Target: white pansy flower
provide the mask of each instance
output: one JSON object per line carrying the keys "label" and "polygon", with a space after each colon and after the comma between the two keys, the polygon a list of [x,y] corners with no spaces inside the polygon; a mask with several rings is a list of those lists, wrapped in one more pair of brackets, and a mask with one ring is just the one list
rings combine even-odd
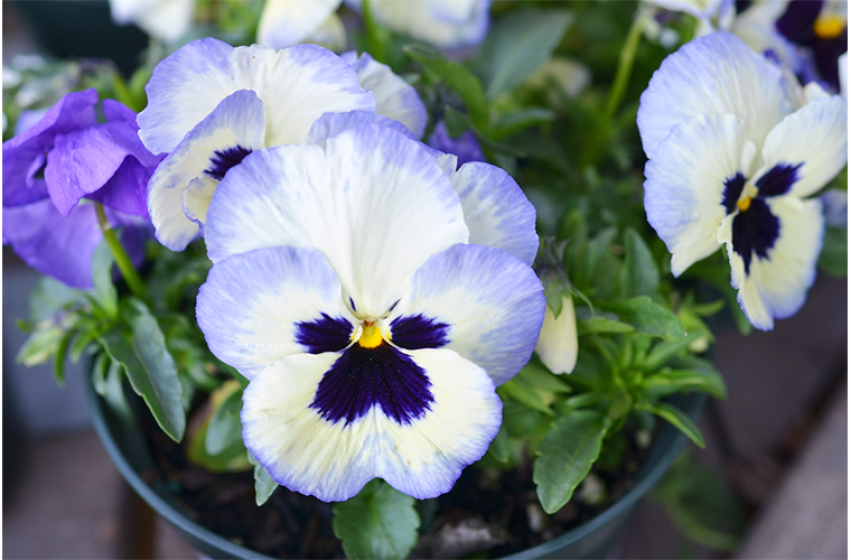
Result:
{"label": "white pansy flower", "polygon": [[156,39],[169,43],[173,43],[182,37],[190,28],[192,21],[195,0],[109,0],[112,19],[116,24],[123,25],[134,24]]}
{"label": "white pansy flower", "polygon": [[799,108],[791,97],[782,70],[755,53],[733,34],[717,33],[690,42],[665,60],[642,96],[637,120],[648,162],[645,171],[645,206],[649,221],[672,253],[672,271],[677,277],[691,265],[717,251],[720,244],[725,244],[732,268],[732,285],[739,290],[739,302],[753,325],[762,330],[772,329],[775,318],[789,317],[800,308],[813,281],[824,228],[820,201],[810,198],[847,164],[847,103],[839,96],[818,96]]}

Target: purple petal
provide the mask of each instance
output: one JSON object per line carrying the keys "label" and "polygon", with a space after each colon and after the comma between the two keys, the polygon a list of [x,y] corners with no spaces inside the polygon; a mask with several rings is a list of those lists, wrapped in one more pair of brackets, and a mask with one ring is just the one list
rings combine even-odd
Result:
{"label": "purple petal", "polygon": [[91,89],[83,92],[74,92],[66,95],[46,113],[43,118],[21,134],[3,144],[3,206],[15,206],[29,203],[44,198],[46,193],[43,179],[35,177],[41,168],[45,154],[53,147],[56,135],[63,134],[82,128],[93,126],[97,123],[94,107],[98,100],[97,90]]}
{"label": "purple petal", "polygon": [[[149,153],[142,144],[135,126],[123,121],[115,121],[56,136],[54,149],[48,153],[45,177],[50,195],[59,211],[66,216],[82,197],[93,194],[109,183],[127,159],[135,159],[141,167],[154,167],[160,159]],[[134,201],[142,180],[146,186],[149,175],[130,170],[132,163],[111,186],[111,193],[105,197],[119,208],[130,210],[137,207]],[[114,201],[125,196],[131,200],[118,203]],[[148,212],[136,211],[144,217]],[[126,185],[124,180],[131,180]]]}
{"label": "purple petal", "polygon": [[[3,238],[29,266],[72,287],[87,288],[92,286],[91,262],[93,253],[103,237],[99,228],[94,206],[88,204],[75,207],[66,218],[61,215],[48,198],[28,205],[3,208]],[[114,226],[126,226],[122,241],[133,263],[139,266],[144,258],[144,243],[148,227],[140,220],[109,211],[106,216]]]}
{"label": "purple petal", "polygon": [[444,121],[440,121],[436,126],[434,131],[428,141],[429,146],[440,151],[453,154],[458,157],[457,165],[460,166],[469,162],[485,162],[486,159],[475,136],[471,131],[467,131],[457,138],[451,138],[448,133]]}

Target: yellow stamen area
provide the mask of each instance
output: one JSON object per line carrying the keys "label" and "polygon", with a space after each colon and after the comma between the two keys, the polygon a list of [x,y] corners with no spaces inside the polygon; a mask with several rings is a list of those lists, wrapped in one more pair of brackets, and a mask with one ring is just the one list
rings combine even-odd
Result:
{"label": "yellow stamen area", "polygon": [[814,32],[819,38],[828,39],[836,38],[842,33],[846,26],[846,21],[842,18],[836,15],[819,16],[814,23]]}
{"label": "yellow stamen area", "polygon": [[751,204],[751,197],[744,197],[746,198],[740,200],[737,202],[737,206],[741,212],[744,212],[748,210]]}
{"label": "yellow stamen area", "polygon": [[375,348],[382,344],[383,340],[382,334],[380,328],[374,325],[364,325],[362,335],[358,340],[359,345],[364,348]]}

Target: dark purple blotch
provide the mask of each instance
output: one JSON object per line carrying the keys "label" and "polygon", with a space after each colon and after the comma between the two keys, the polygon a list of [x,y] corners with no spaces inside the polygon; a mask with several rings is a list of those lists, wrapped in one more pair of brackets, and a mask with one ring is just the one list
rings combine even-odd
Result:
{"label": "dark purple blotch", "polygon": [[308,348],[308,353],[315,354],[340,351],[346,347],[349,343],[353,329],[352,325],[345,318],[334,318],[323,312],[320,318],[313,321],[297,323],[295,337],[298,343]]}
{"label": "dark purple blotch", "polygon": [[248,155],[253,151],[238,145],[221,151],[214,151],[214,155],[211,159],[211,166],[204,172],[208,175],[219,181],[223,179],[228,170],[237,165]]}
{"label": "dark purple blotch", "polygon": [[439,348],[446,345],[449,341],[447,336],[449,325],[419,314],[415,316],[404,316],[394,319],[390,324],[393,343],[405,349],[413,350],[427,348]]}
{"label": "dark purple blotch", "polygon": [[325,374],[319,385],[314,399],[310,406],[325,419],[333,423],[343,420],[348,424],[363,416],[376,405],[389,417],[399,424],[408,424],[425,415],[434,399],[430,389],[431,384],[424,370],[415,363],[411,357],[391,345],[384,343],[374,348],[364,348],[357,343],[346,349]]}
{"label": "dark purple blotch", "polygon": [[745,273],[749,274],[751,262],[754,254],[759,258],[767,258],[769,249],[773,247],[780,235],[780,220],[772,214],[767,203],[760,198],[755,198],[750,201],[750,206],[747,211],[741,212],[733,219],[732,230],[732,242],[734,251],[740,255],[744,262]]}
{"label": "dark purple blotch", "polygon": [[741,172],[737,172],[735,175],[725,180],[725,186],[722,203],[725,208],[728,215],[732,213],[736,208],[737,203],[747,179]]}
{"label": "dark purple blotch", "polygon": [[758,196],[763,197],[769,197],[782,195],[787,193],[798,179],[798,169],[804,164],[802,163],[795,165],[783,163],[778,163],[756,181],[756,186],[758,190]]}

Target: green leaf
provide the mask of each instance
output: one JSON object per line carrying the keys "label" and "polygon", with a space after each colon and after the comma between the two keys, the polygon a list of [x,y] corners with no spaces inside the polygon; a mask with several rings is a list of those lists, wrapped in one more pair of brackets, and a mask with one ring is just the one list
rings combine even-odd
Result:
{"label": "green leaf", "polygon": [[75,364],[78,363],[79,359],[86,350],[89,349],[96,339],[97,337],[97,333],[92,325],[88,328],[79,330],[75,339],[71,347],[70,356],[71,362]]}
{"label": "green leaf", "polygon": [[34,333],[29,336],[19,351],[15,360],[29,367],[48,362],[51,357],[55,355],[65,335],[65,331],[60,325],[50,324],[36,330]]}
{"label": "green leaf", "polygon": [[822,251],[819,257],[818,264],[819,268],[830,275],[839,278],[846,278],[848,258],[847,251],[847,240],[848,232],[847,228],[827,227],[825,230]]}
{"label": "green leaf", "polygon": [[[242,390],[234,390],[212,414],[207,429],[205,439],[205,445],[207,452],[211,455],[218,455],[232,445],[235,440],[241,441],[242,425],[239,414],[242,408]],[[238,383],[232,382],[236,389],[240,389]]]}
{"label": "green leaf", "polygon": [[92,384],[95,391],[100,397],[105,397],[107,392],[106,383],[106,371],[110,364],[110,360],[105,352],[100,352],[95,360],[92,371]]}
{"label": "green leaf", "polygon": [[68,331],[62,338],[57,348],[53,358],[53,372],[55,380],[60,386],[64,386],[64,367],[66,358],[72,337],[75,335],[74,331]]}
{"label": "green leaf", "polygon": [[544,401],[539,393],[532,387],[523,380],[516,377],[497,388],[497,392],[504,400],[508,397],[530,408],[551,416],[554,414]]}
{"label": "green leaf", "polygon": [[493,25],[486,39],[480,47],[475,64],[476,71],[486,85],[487,97],[491,99],[520,85],[533,73],[551,57],[553,52],[560,42],[572,18],[571,13],[561,10],[523,10],[513,12]]}
{"label": "green leaf", "polygon": [[663,365],[672,358],[682,351],[686,349],[696,340],[703,335],[698,332],[694,332],[681,339],[674,341],[665,341],[655,345],[645,360],[643,366],[646,371],[654,371]]}
{"label": "green leaf", "polygon": [[404,51],[415,61],[435,74],[445,85],[459,94],[463,101],[473,123],[478,130],[486,133],[490,126],[488,109],[481,83],[467,68],[460,64],[446,59],[436,49],[418,44],[404,46]]}
{"label": "green leaf", "polygon": [[731,275],[729,263],[719,251],[708,259],[694,264],[683,274],[683,278],[701,278],[709,283],[725,297],[738,329],[741,334],[746,336],[753,331],[753,327],[742,310],[737,298],[739,292],[732,287],[730,281]]}
{"label": "green leaf", "polygon": [[686,336],[685,328],[681,320],[668,310],[652,301],[648,296],[640,296],[631,299],[605,303],[601,302],[597,305],[603,309],[616,313],[622,321],[632,324],[638,332],[646,335],[662,337],[667,340],[679,340]]}
{"label": "green leaf", "polygon": [[533,479],[537,486],[537,492],[541,505],[546,512],[552,514],[562,508],[571,498],[575,489],[588,473],[600,453],[602,442],[608,427],[608,421],[598,413],[591,411],[573,411],[555,421],[551,429],[538,448],[539,455],[534,464]]}
{"label": "green leaf", "polygon": [[134,421],[132,411],[124,393],[122,369],[120,364],[114,361],[108,359],[109,365],[106,375],[105,382],[105,393],[104,398],[107,404],[118,419],[126,426],[132,426]]}
{"label": "green leaf", "polygon": [[666,368],[643,380],[643,390],[644,398],[648,400],[657,400],[678,392],[691,391],[697,391],[704,392],[718,399],[725,399],[727,394],[726,386],[722,377],[713,367],[708,370],[684,369],[686,370]]}
{"label": "green leaf", "polygon": [[114,362],[121,364],[135,392],[141,396],[147,404],[158,424],[169,437],[178,442],[182,439],[186,424],[185,413],[181,402],[182,388],[173,358],[168,352],[164,337],[156,320],[145,305],[139,300],[131,299],[128,313],[131,332],[126,332],[117,326],[111,328],[98,338]]}
{"label": "green leaf", "polygon": [[652,297],[658,296],[660,277],[658,268],[649,249],[640,235],[633,228],[627,228],[624,233],[625,264],[620,273],[620,283],[622,297],[627,298],[644,295]]}
{"label": "green leaf", "polygon": [[554,374],[543,368],[533,363],[529,363],[517,374],[516,378],[537,389],[554,393],[569,393],[573,390],[561,380],[558,375]]}
{"label": "green leaf", "polygon": [[86,300],[85,292],[73,289],[50,277],[42,277],[30,293],[29,300],[31,322],[37,324],[49,319],[62,310],[74,304],[83,304]]}
{"label": "green leaf", "polygon": [[510,457],[510,453],[508,439],[508,433],[505,426],[501,426],[498,432],[488,449],[489,454],[500,463],[507,463]]}
{"label": "green leaf", "polygon": [[700,430],[690,417],[683,411],[673,406],[666,403],[658,403],[640,402],[635,405],[636,409],[650,412],[664,419],[684,433],[687,436],[700,448],[705,448],[705,442]]}
{"label": "green leaf", "polygon": [[247,454],[248,460],[254,467],[255,491],[255,502],[258,507],[263,505],[272,495],[279,485],[274,480],[266,468],[261,465],[249,450]]}
{"label": "green leaf", "polygon": [[512,399],[504,400],[503,407],[503,426],[511,437],[518,438],[522,438],[527,436],[538,428],[545,420],[549,422],[551,418]]}
{"label": "green leaf", "polygon": [[499,116],[492,125],[490,132],[490,138],[497,141],[505,137],[535,125],[551,122],[555,119],[555,113],[548,109],[534,107],[530,107],[511,113]]}
{"label": "green leaf", "polygon": [[93,295],[97,303],[108,317],[113,318],[118,317],[118,297],[116,289],[112,281],[112,273],[114,260],[108,244],[103,240],[95,250],[92,259],[92,268],[94,288]]}
{"label": "green leaf", "polygon": [[380,479],[375,479],[366,485],[358,495],[333,507],[333,526],[335,534],[343,543],[343,549],[349,559],[395,559],[406,558],[417,542],[420,520],[416,510],[414,498],[399,492]]}
{"label": "green leaf", "polygon": [[629,324],[619,321],[616,314],[608,313],[600,313],[592,315],[590,309],[583,307],[576,307],[577,323],[577,332],[579,336],[601,333],[614,334],[631,333],[635,331],[635,327]]}

